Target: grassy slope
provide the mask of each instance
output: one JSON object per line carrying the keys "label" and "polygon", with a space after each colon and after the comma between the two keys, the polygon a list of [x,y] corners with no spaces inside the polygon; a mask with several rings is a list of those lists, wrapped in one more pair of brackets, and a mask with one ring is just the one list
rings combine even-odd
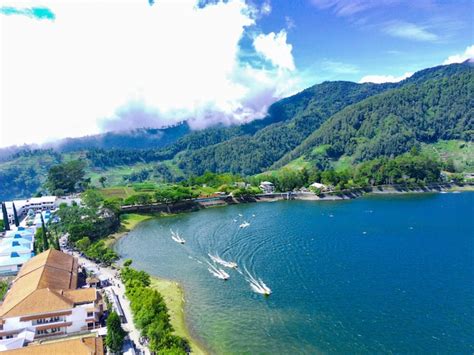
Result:
{"label": "grassy slope", "polygon": [[190,342],[193,354],[204,354],[208,353],[204,350],[203,346],[193,339],[186,325],[184,307],[184,293],[180,285],[176,282],[169,280],[153,277],[152,278],[151,287],[159,291],[164,298],[169,311],[171,323],[174,329],[175,334],[185,338]]}
{"label": "grassy slope", "polygon": [[458,171],[465,172],[474,172],[474,142],[466,142],[458,140],[450,140],[448,141],[440,141],[434,144],[427,145],[423,145],[422,150],[423,151],[436,157],[444,161],[453,160],[455,167]]}
{"label": "grassy slope", "polygon": [[[458,172],[474,172],[474,142],[467,142],[459,140],[442,140],[433,144],[422,144],[422,151],[435,157],[443,161],[452,160]],[[300,170],[304,167],[310,167],[312,164],[308,158],[303,156],[294,160],[277,170],[271,170],[266,173],[277,172],[282,169]],[[332,167],[337,171],[351,168],[353,165],[353,158],[350,156],[343,156],[338,160],[332,162]],[[327,147],[327,145],[314,147],[312,153],[314,154],[323,153]]]}

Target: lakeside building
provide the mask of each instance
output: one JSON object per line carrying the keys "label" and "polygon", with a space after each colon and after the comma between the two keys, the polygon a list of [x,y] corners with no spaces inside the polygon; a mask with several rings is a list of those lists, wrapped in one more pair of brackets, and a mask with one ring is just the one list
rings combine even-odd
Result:
{"label": "lakeside building", "polygon": [[44,354],[53,355],[104,355],[104,345],[102,337],[96,335],[84,336],[72,339],[64,339],[52,341],[48,341],[34,342],[25,347],[18,348],[13,350],[8,350],[2,351],[1,344],[0,347],[1,354],[10,355],[46,355]]}
{"label": "lakeside building", "polygon": [[261,190],[265,193],[273,193],[275,190],[274,184],[272,182],[266,181],[262,181],[259,186]]}
{"label": "lakeside building", "polygon": [[313,183],[309,186],[315,189],[318,189],[322,191],[327,191],[329,190],[328,186],[325,185],[321,183],[315,182]]}
{"label": "lakeside building", "polygon": [[78,259],[57,250],[51,249],[32,258],[24,264],[5,297],[4,301],[0,307],[0,345],[4,340],[18,338],[23,331],[33,331],[33,340],[56,336],[71,334],[90,330],[100,327],[100,319],[103,312],[103,303],[102,298],[95,288],[78,289]]}

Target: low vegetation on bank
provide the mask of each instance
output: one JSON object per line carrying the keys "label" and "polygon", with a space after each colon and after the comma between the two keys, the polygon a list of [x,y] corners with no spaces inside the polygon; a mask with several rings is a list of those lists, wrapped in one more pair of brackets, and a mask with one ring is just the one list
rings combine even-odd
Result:
{"label": "low vegetation on bank", "polygon": [[161,294],[155,289],[150,287],[151,283],[150,275],[143,271],[139,271],[132,268],[128,265],[121,269],[121,276],[126,288],[126,295],[130,302],[131,309],[135,326],[140,330],[142,336],[147,339],[150,351],[161,354],[186,354],[190,352],[190,346],[187,340],[179,336],[173,334],[174,329],[171,324],[167,306]]}

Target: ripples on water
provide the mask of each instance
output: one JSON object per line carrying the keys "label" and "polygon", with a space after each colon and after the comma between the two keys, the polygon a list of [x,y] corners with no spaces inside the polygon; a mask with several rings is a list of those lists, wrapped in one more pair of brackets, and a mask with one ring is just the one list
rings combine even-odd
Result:
{"label": "ripples on water", "polygon": [[[298,201],[241,205],[218,208],[146,221],[117,243],[117,249],[124,258],[132,258],[135,266],[156,275],[181,281],[186,289],[188,323],[192,329],[215,353],[306,353],[331,352],[443,352],[472,353],[474,332],[473,237],[474,193],[388,197],[376,197],[340,202],[308,202]],[[228,281],[218,280],[207,271],[207,253],[217,254],[226,261],[235,261],[242,271],[245,267],[255,278],[260,278],[274,291],[268,299],[254,292],[245,278],[236,270],[222,267],[231,276]],[[186,241],[184,246],[171,240],[169,229],[177,230]],[[245,220],[252,224],[245,229],[238,226]]]}

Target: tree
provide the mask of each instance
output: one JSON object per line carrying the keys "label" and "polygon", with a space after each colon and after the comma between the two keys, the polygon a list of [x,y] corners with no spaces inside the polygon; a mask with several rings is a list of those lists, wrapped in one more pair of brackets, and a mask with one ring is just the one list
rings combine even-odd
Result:
{"label": "tree", "polygon": [[43,244],[43,250],[48,250],[49,248],[48,234],[47,231],[42,213],[40,213],[42,228],[41,227],[42,232]]}
{"label": "tree", "polygon": [[103,176],[102,175],[99,179],[99,181],[103,188],[105,188],[105,182],[107,181],[107,177]]}
{"label": "tree", "polygon": [[126,267],[129,267],[132,263],[132,259],[126,259],[123,264],[125,268]]}
{"label": "tree", "polygon": [[35,234],[34,247],[35,253],[38,254],[45,250],[44,249],[43,234],[42,229],[41,227],[37,229]]}
{"label": "tree", "polygon": [[96,190],[92,189],[88,189],[88,190],[81,194],[81,198],[87,207],[94,209],[98,209],[102,203],[103,202],[103,198],[101,194]]}
{"label": "tree", "polygon": [[74,160],[68,162],[56,165],[49,169],[47,179],[46,186],[50,192],[63,191],[66,193],[72,193],[77,191],[85,185],[87,185],[87,179],[84,179],[85,173],[84,169],[86,165],[85,162],[78,160]]}
{"label": "tree", "polygon": [[106,324],[107,327],[106,344],[109,349],[111,353],[118,353],[121,351],[126,333],[122,328],[120,319],[117,313],[114,311],[109,314]]}
{"label": "tree", "polygon": [[2,203],[2,207],[3,221],[5,231],[11,230],[10,229],[10,227],[8,218],[8,214],[6,208],[6,204],[4,203]]}
{"label": "tree", "polygon": [[12,203],[14,215],[15,226],[18,227],[19,225],[19,221],[16,208],[14,203]]}
{"label": "tree", "polygon": [[84,251],[85,251],[90,247],[91,243],[90,239],[88,237],[84,237],[75,242],[75,245],[79,250]]}

